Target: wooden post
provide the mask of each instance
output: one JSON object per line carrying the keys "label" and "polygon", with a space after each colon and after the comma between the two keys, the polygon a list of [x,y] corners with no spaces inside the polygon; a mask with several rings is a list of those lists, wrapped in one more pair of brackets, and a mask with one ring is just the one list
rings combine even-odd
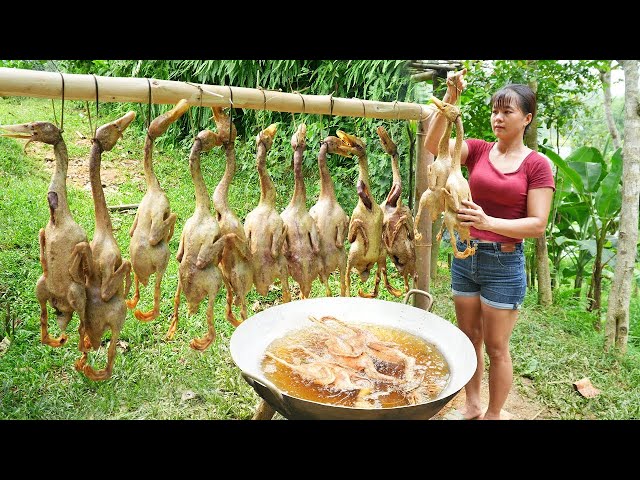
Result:
{"label": "wooden post", "polygon": [[[432,222],[428,211],[421,215],[420,225],[416,224],[416,228],[422,235],[422,241],[416,241],[415,247],[416,253],[416,261],[417,283],[413,287],[429,292],[432,234]],[[416,174],[415,191],[414,218],[417,213],[419,205],[419,201],[428,184],[427,173],[427,166],[433,162],[434,157],[427,149],[424,145],[424,140],[429,124],[429,117],[419,122],[417,135]],[[413,305],[419,308],[426,309],[428,299],[421,295],[413,295]]]}

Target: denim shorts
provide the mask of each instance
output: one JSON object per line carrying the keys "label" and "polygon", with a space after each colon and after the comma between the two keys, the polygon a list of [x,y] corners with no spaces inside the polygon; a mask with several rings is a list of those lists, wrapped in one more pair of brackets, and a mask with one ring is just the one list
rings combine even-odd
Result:
{"label": "denim shorts", "polygon": [[[471,240],[471,246],[476,248],[475,254],[463,259],[453,258],[451,269],[451,286],[453,295],[464,296],[480,296],[481,302],[498,309],[519,309],[524,299],[527,287],[523,243],[515,243],[515,251],[509,252],[501,251],[500,242],[480,243],[476,240]],[[466,243],[457,239],[457,248],[461,251],[466,250]]]}

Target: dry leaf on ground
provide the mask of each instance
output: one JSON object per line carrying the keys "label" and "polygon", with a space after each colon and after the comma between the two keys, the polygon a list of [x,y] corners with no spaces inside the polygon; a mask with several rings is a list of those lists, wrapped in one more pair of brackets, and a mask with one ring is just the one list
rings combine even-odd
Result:
{"label": "dry leaf on ground", "polygon": [[597,396],[600,392],[600,390],[594,387],[589,379],[586,377],[573,383],[575,389],[583,396],[587,398],[591,398]]}
{"label": "dry leaf on ground", "polygon": [[9,337],[5,337],[0,343],[0,356],[2,356],[8,349],[11,343]]}
{"label": "dry leaf on ground", "polygon": [[190,390],[188,390],[182,393],[181,400],[182,402],[193,399],[198,395],[196,393]]}

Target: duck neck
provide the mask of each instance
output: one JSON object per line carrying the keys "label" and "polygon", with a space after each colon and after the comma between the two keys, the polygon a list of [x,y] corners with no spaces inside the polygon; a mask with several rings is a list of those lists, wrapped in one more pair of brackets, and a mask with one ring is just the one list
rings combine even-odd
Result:
{"label": "duck neck", "polygon": [[152,159],[152,154],[154,143],[155,138],[153,138],[147,133],[145,140],[144,151],[144,171],[146,184],[149,189],[154,188],[160,188],[159,183],[155,175],[153,170]]}
{"label": "duck neck", "polygon": [[393,184],[397,184],[397,185],[401,186],[401,177],[399,167],[399,162],[398,155],[397,153],[393,155],[392,156],[392,166],[393,180]]}
{"label": "duck neck", "polygon": [[306,192],[302,170],[303,156],[304,148],[297,148],[294,152],[294,193],[290,204],[293,205],[304,206],[306,203]]}
{"label": "duck neck", "polygon": [[190,173],[195,187],[196,203],[196,210],[203,210],[210,211],[210,201],[201,170],[201,157],[202,143],[200,139],[196,138],[192,147],[189,158]]}
{"label": "duck neck", "polygon": [[62,139],[54,145],[54,155],[56,160],[55,169],[50,182],[48,193],[48,199],[50,210],[50,219],[54,225],[63,218],[71,215],[68,204],[67,195],[66,182],[68,167],[68,155],[65,142]]}
{"label": "duck neck", "polygon": [[225,171],[221,180],[214,191],[213,200],[214,208],[220,213],[228,210],[228,193],[231,182],[234,175],[236,166],[235,159],[234,143],[228,143],[224,145],[225,150],[226,162]]}
{"label": "duck neck", "polygon": [[359,164],[359,175],[358,180],[364,182],[368,187],[369,185],[368,159],[366,155],[358,156]]}
{"label": "duck neck", "polygon": [[456,136],[453,154],[452,157],[452,169],[461,172],[461,158],[462,144],[464,132],[461,116],[456,117]]}
{"label": "duck neck", "polygon": [[334,186],[327,165],[327,151],[328,147],[326,143],[322,143],[318,156],[318,163],[320,179],[320,189],[319,198],[324,198],[335,199],[335,194]]}
{"label": "duck neck", "polygon": [[449,142],[452,131],[453,124],[451,121],[447,120],[446,128],[439,142],[438,146],[438,150],[437,157],[439,158],[443,158],[449,155]]}
{"label": "duck neck", "polygon": [[401,177],[399,169],[399,163],[397,151],[392,156],[392,161],[393,183],[390,192],[388,196],[386,205],[394,207],[401,205],[401,201],[402,187]]}
{"label": "duck neck", "polygon": [[90,157],[89,172],[94,206],[95,220],[95,231],[103,233],[112,232],[112,226],[101,182],[101,175],[100,175],[102,148],[100,142],[94,139],[91,149]]}
{"label": "duck neck", "polygon": [[261,193],[259,203],[266,205],[275,206],[276,191],[273,183],[266,169],[266,164],[267,148],[261,141],[257,147],[257,167],[260,181]]}

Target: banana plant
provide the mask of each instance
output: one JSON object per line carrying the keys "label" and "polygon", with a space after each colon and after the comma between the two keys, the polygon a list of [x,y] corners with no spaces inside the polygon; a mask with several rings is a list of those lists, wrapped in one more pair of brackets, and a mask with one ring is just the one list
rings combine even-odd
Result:
{"label": "banana plant", "polygon": [[575,150],[565,159],[546,147],[540,145],[540,151],[549,157],[557,168],[556,191],[552,208],[552,219],[549,223],[551,241],[550,256],[558,275],[562,258],[569,258],[573,265],[560,273],[575,277],[574,286],[579,293],[587,265],[593,261],[592,276],[588,296],[589,302],[588,311],[599,310],[601,306],[601,288],[603,268],[614,260],[621,203],[621,188],[622,164],[621,149],[616,150],[607,162],[602,152],[596,148],[583,146]]}

